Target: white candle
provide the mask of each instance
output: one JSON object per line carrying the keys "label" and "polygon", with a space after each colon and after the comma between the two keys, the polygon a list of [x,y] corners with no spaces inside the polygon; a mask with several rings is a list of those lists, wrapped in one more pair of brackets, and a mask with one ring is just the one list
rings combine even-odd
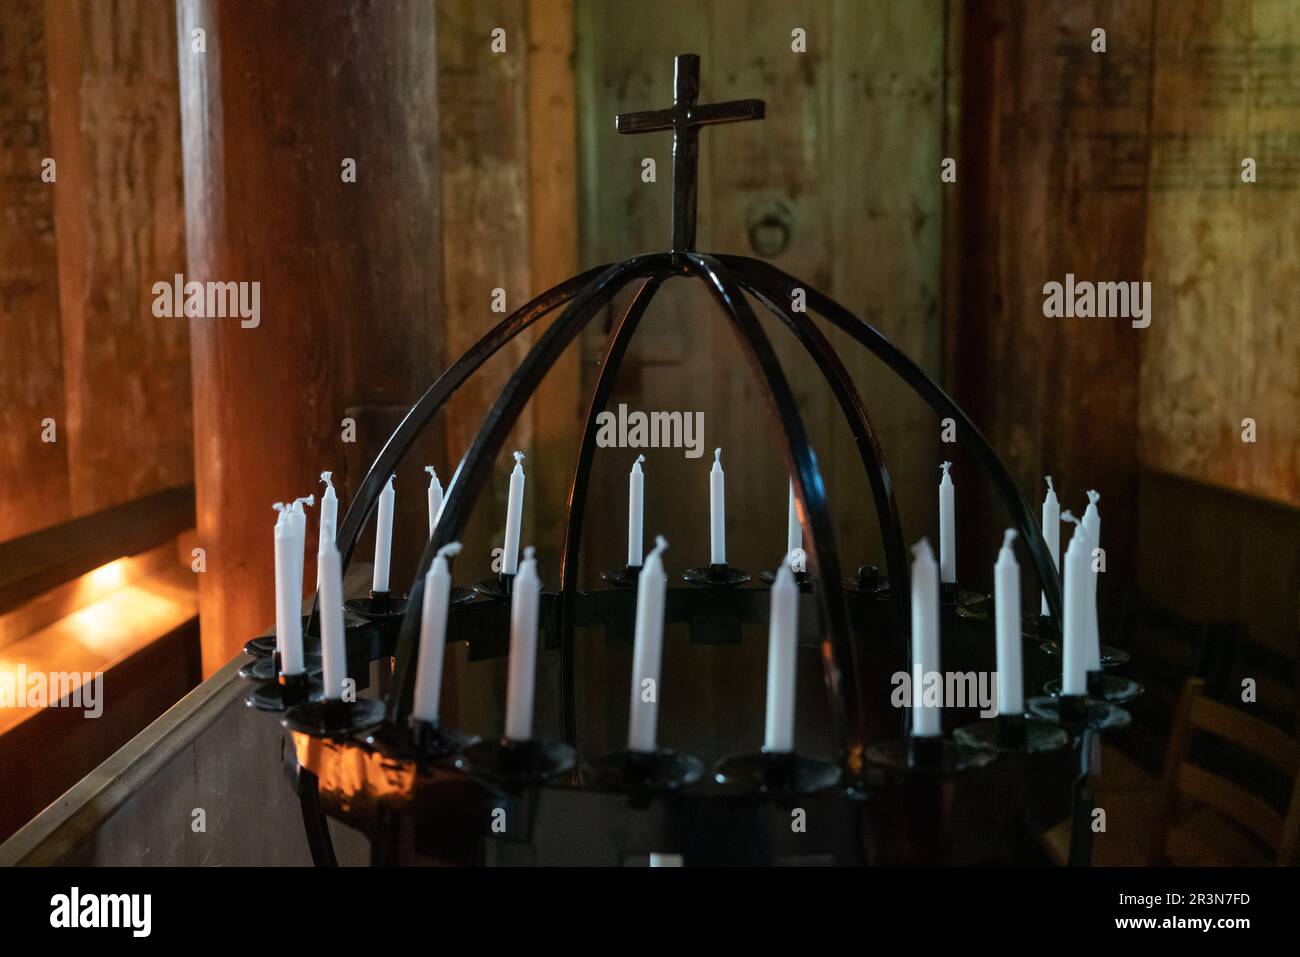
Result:
{"label": "white candle", "polygon": [[995,618],[998,680],[998,713],[1005,715],[1020,715],[1024,713],[1020,593],[1020,572],[1012,544],[1017,535],[1015,529],[1006,529],[1004,541],[995,564]]}
{"label": "white candle", "polygon": [[319,584],[319,607],[323,664],[323,694],[326,699],[340,700],[343,696],[344,683],[348,677],[343,607],[341,558],[334,540],[324,540],[318,552]]}
{"label": "white candle", "polygon": [[437,518],[443,499],[443,489],[433,466],[426,466],[425,470],[430,476],[430,481],[427,493],[427,498],[429,533],[429,537],[432,538],[436,525]]}
{"label": "white candle", "polygon": [[942,476],[939,488],[940,561],[940,577],[944,583],[956,583],[955,568],[956,564],[955,547],[955,514],[954,487],[949,472],[952,462],[945,462],[941,464]]}
{"label": "white candle", "polygon": [[289,515],[290,530],[293,536],[292,557],[294,561],[290,593],[292,621],[290,629],[286,634],[286,643],[292,640],[301,646],[301,627],[306,538],[306,520],[304,505],[309,506],[314,504],[314,496],[295,499],[291,505]]}
{"label": "white candle", "polygon": [[517,574],[525,476],[521,466],[525,454],[516,450],[513,454],[515,461],[515,465],[510,477],[505,537],[503,556],[503,572],[508,575]]}
{"label": "white candle", "polygon": [[439,719],[440,697],[451,585],[448,559],[461,552],[461,543],[453,542],[440,548],[425,579],[418,660],[412,714],[416,719],[436,725]]}
{"label": "white candle", "polygon": [[[1060,570],[1060,507],[1051,476],[1045,476],[1048,489],[1042,507],[1042,532],[1055,569]],[[1050,614],[1045,589],[1041,597],[1041,614],[1045,616]]]}
{"label": "white candle", "polygon": [[537,574],[534,548],[529,547],[524,550],[524,561],[519,565],[513,584],[505,737],[512,741],[523,742],[531,740],[536,661],[538,638],[538,611],[541,587]]}
{"label": "white candle", "polygon": [[274,553],[276,632],[276,652],[280,656],[282,668],[287,625],[291,618],[290,585],[292,578],[292,551],[293,539],[288,517],[290,508],[282,503],[275,503],[273,507],[278,514],[274,529]]}
{"label": "white candle", "polygon": [[799,592],[790,565],[793,552],[788,554],[778,570],[771,591],[769,626],[764,751],[789,754],[794,749],[797,633]]}
{"label": "white candle", "polygon": [[1087,616],[1088,620],[1087,629],[1088,639],[1086,647],[1086,667],[1088,671],[1101,671],[1099,623],[1097,601],[1099,574],[1094,567],[1093,550],[1100,547],[1100,534],[1101,522],[1097,505],[1101,495],[1094,490],[1088,490],[1087,495],[1089,502],[1081,524],[1088,537],[1089,544]]}
{"label": "white candle", "polygon": [[787,527],[787,556],[802,549],[802,529],[799,519],[792,479],[789,484]]}
{"label": "white candle", "polygon": [[1086,695],[1087,625],[1087,610],[1089,558],[1088,534],[1070,512],[1062,513],[1062,520],[1077,523],[1063,559],[1064,573],[1064,609],[1062,661],[1062,693],[1068,695]]}
{"label": "white candle", "polygon": [[379,498],[377,516],[372,591],[376,593],[385,593],[389,591],[390,566],[395,493],[393,486],[393,476],[390,476]]}
{"label": "white candle", "polygon": [[646,557],[638,581],[628,739],[627,744],[630,751],[650,753],[656,751],[657,716],[662,652],[664,613],[666,596],[666,576],[661,557],[668,543],[662,536],[657,536],[655,548]]}
{"label": "white candle", "polygon": [[717,565],[726,564],[725,531],[725,476],[720,462],[721,448],[715,448],[715,461],[710,472],[710,520],[711,542],[711,563]]}
{"label": "white candle", "polygon": [[338,500],[336,492],[332,484],[332,471],[323,471],[320,476],[321,481],[327,486],[322,494],[320,506],[319,538],[335,540],[337,536],[337,518]]}
{"label": "white candle", "polygon": [[644,477],[641,465],[645,459],[644,455],[638,455],[631,469],[629,477],[627,566],[635,569],[642,565],[644,552],[643,543],[643,523]]}
{"label": "white candle", "polygon": [[914,559],[911,570],[913,685],[912,736],[939,736],[941,732],[941,713],[938,706],[928,707],[923,704],[923,691],[927,677],[939,673],[939,597],[938,568],[929,541],[924,538],[913,547]]}

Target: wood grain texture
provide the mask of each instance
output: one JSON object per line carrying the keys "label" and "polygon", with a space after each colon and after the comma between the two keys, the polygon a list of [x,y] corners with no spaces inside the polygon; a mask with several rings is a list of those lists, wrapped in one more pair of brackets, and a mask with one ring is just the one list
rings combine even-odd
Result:
{"label": "wood grain texture", "polygon": [[184,231],[174,5],[127,0],[108,4],[85,0],[47,0],[46,9],[51,139],[60,174],[53,193],[56,218],[66,424],[61,441],[66,442],[72,513],[84,514],[192,480],[192,457],[188,328],[183,318],[154,317],[152,285],[184,270]]}
{"label": "wood grain texture", "polygon": [[51,156],[45,65],[45,32],[42,0],[16,0],[7,4],[0,25],[0,328],[3,332],[3,347],[0,351],[0,489],[0,541],[66,520],[70,512],[66,441],[41,442],[42,419],[52,418],[66,440],[53,203],[55,185],[41,181],[42,160]]}
{"label": "wood grain texture", "polygon": [[[1212,2],[1170,3],[1155,3],[1157,32],[1152,113],[1153,158],[1151,171],[1146,264],[1158,310],[1145,338],[1141,374],[1141,448],[1144,465],[1292,504],[1300,504],[1300,328],[1293,313],[1300,247],[1300,167],[1294,158],[1300,139],[1300,9],[1288,2],[1245,0],[1227,5]],[[1257,160],[1257,182],[1243,184],[1241,163],[1246,156]],[[1257,443],[1242,442],[1243,418],[1257,423]]]}
{"label": "wood grain texture", "polygon": [[[439,370],[446,338],[439,310],[443,267],[439,218],[438,115],[434,10],[423,2],[321,5],[304,1],[252,6],[216,0],[186,0],[178,10],[189,278],[261,283],[261,324],[251,329],[225,318],[191,321],[198,535],[208,552],[208,571],[201,579],[205,675],[212,673],[273,619],[272,504],[319,489],[318,472],[347,461],[340,420],[350,406],[409,406]],[[398,476],[397,535],[423,538],[428,528],[418,460]],[[207,53],[195,53],[189,41],[195,28],[206,29]],[[357,160],[356,183],[342,181],[344,158]],[[405,586],[413,569],[394,565],[393,580]],[[360,476],[342,475],[344,502]],[[377,448],[384,434],[357,436]]]}
{"label": "wood grain texture", "polygon": [[[1081,514],[1088,488],[1099,489],[1108,562],[1100,593],[1103,604],[1117,597],[1108,581],[1132,579],[1137,457],[1138,365],[1145,334],[1123,319],[1045,318],[1043,286],[1072,272],[1081,281],[1135,281],[1143,279],[1151,15],[1148,2],[965,3],[961,45],[950,51],[961,60],[960,129],[955,140],[958,177],[950,210],[958,218],[947,250],[955,285],[944,312],[945,368],[950,389],[992,443],[1032,504],[1043,499],[1043,474],[1053,475],[1064,507]],[[959,452],[953,474],[958,486],[958,575],[974,585],[989,587],[998,534],[1008,519],[970,460]],[[1091,53],[1091,30],[1101,24],[1107,29],[1107,53]]]}

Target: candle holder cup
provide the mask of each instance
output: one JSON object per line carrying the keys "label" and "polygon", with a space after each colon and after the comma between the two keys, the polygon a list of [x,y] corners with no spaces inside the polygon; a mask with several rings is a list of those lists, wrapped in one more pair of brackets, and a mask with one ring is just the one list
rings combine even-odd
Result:
{"label": "candle holder cup", "polygon": [[[1128,651],[1103,644],[1100,648],[1100,662],[1103,669],[1119,667],[1129,662],[1131,656]],[[1042,642],[1039,647],[1044,654],[1055,657],[1060,655],[1061,649],[1061,642],[1056,639],[1050,639]]]}
{"label": "candle holder cup", "polygon": [[[796,584],[801,593],[810,593],[813,589],[813,579],[806,571],[799,571],[793,573]],[[760,573],[760,580],[769,585],[773,584],[776,579],[776,571],[764,571]]]}
{"label": "candle holder cup", "polygon": [[717,783],[731,789],[768,794],[805,794],[832,789],[840,784],[842,773],[838,766],[828,762],[802,757],[793,751],[779,752],[764,749],[760,752],[723,758],[714,768],[714,778]]}
{"label": "candle holder cup", "polygon": [[651,752],[624,750],[603,754],[592,763],[592,770],[596,780],[600,785],[611,790],[634,792],[657,792],[677,790],[691,785],[700,780],[704,772],[704,764],[691,754],[661,748]]}
{"label": "candle holder cup", "polygon": [[[1142,695],[1145,689],[1141,684],[1133,680],[1119,676],[1107,674],[1103,671],[1090,671],[1087,675],[1087,697],[1113,704],[1123,704]],[[1044,689],[1048,696],[1055,697],[1060,696],[1062,681],[1058,678],[1045,682]]]}
{"label": "candle holder cup", "polygon": [[456,767],[470,775],[501,784],[519,786],[539,783],[572,770],[577,764],[576,753],[573,748],[561,742],[532,740],[521,741],[503,738],[496,740],[479,742],[464,749],[457,757]]}
{"label": "candle holder cup", "polygon": [[345,611],[371,623],[386,627],[394,623],[399,624],[407,609],[407,596],[393,596],[391,592],[378,592],[372,591],[368,598],[354,598],[344,602]]}
{"label": "candle holder cup", "polygon": [[427,761],[437,764],[446,764],[456,755],[465,749],[479,743],[480,738],[476,735],[443,725],[440,721],[427,721],[411,716],[404,728],[387,723],[366,737],[367,743],[387,754],[402,758]]}
{"label": "candle holder cup", "polygon": [[939,735],[927,736],[912,735],[905,739],[882,742],[867,749],[866,756],[869,763],[897,774],[953,774],[975,770],[991,764],[997,757],[997,752],[970,747],[946,740]]}
{"label": "candle holder cup", "polygon": [[322,690],[321,683],[305,671],[298,674],[288,675],[281,673],[275,680],[267,681],[254,690],[245,700],[247,705],[263,711],[274,712],[282,712],[319,697]]}
{"label": "candle holder cup", "polygon": [[1040,719],[1057,724],[1073,736],[1085,730],[1099,731],[1120,729],[1132,722],[1129,712],[1118,706],[1082,695],[1068,695],[1062,694],[1055,697],[1045,696],[1032,698],[1028,703],[1030,712]]}
{"label": "candle holder cup", "polygon": [[282,720],[283,725],[290,730],[321,738],[343,739],[376,727],[384,722],[386,711],[383,702],[371,699],[358,699],[351,701],[333,698],[314,699],[287,709]]}
{"label": "candle holder cup", "polygon": [[705,566],[688,569],[682,576],[685,581],[693,584],[716,587],[733,587],[747,583],[751,580],[751,574],[723,563],[716,563]]}
{"label": "candle holder cup", "polygon": [[969,747],[987,749],[1001,753],[1039,754],[1060,749],[1068,745],[1070,736],[1060,727],[1024,714],[1001,714],[989,719],[984,719],[957,729],[953,736],[957,742]]}
{"label": "candle holder cup", "polygon": [[626,565],[622,567],[603,572],[601,576],[603,580],[620,588],[636,588],[643,566],[636,566]]}
{"label": "candle holder cup", "polygon": [[473,591],[478,595],[498,601],[505,601],[511,598],[513,591],[513,586],[515,575],[503,572],[482,580],[473,586]]}
{"label": "candle holder cup", "polygon": [[851,595],[885,599],[889,597],[891,592],[891,585],[889,579],[883,575],[879,567],[872,565],[864,565],[859,567],[853,576],[846,576],[843,580],[843,589]]}

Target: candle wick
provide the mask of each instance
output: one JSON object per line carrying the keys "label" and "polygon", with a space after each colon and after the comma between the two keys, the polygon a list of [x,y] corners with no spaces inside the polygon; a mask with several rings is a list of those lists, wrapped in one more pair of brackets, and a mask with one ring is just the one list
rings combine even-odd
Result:
{"label": "candle wick", "polygon": [[661,555],[668,548],[668,543],[665,537],[661,535],[657,535],[655,539],[655,547],[652,551],[650,555],[655,556]]}
{"label": "candle wick", "polygon": [[1018,536],[1018,531],[1013,528],[1007,528],[1004,534],[1003,548],[1007,548],[1011,547],[1013,542]]}
{"label": "candle wick", "polygon": [[1086,494],[1091,505],[1096,505],[1100,498],[1100,494],[1095,490],[1088,490]]}
{"label": "candle wick", "polygon": [[431,477],[431,481],[436,481],[437,477],[435,467],[430,465],[431,466],[425,466],[424,469]]}
{"label": "candle wick", "polygon": [[436,554],[435,558],[442,558],[444,559],[456,556],[462,549],[462,545],[459,541],[449,543],[441,547]]}
{"label": "candle wick", "polygon": [[1067,509],[1061,515],[1059,520],[1073,523],[1077,525],[1080,524],[1078,519]]}
{"label": "candle wick", "polygon": [[524,549],[524,561],[530,561],[534,560],[535,552],[535,547],[529,546]]}
{"label": "candle wick", "polygon": [[912,546],[912,551],[915,558],[919,559],[925,556],[932,556],[932,548],[927,537],[923,536],[919,541]]}
{"label": "candle wick", "polygon": [[946,461],[941,464],[941,470],[945,477],[947,476],[952,465],[952,461]]}
{"label": "candle wick", "polygon": [[305,497],[295,498],[294,505],[304,504],[308,507],[314,506],[315,502],[314,494]]}
{"label": "candle wick", "polygon": [[272,507],[282,516],[287,511],[288,507],[285,503],[281,502],[275,502]]}
{"label": "candle wick", "polygon": [[320,481],[326,484],[329,488],[333,488],[332,483],[332,471],[323,471],[320,475]]}
{"label": "candle wick", "polygon": [[526,454],[521,451],[515,450],[513,454],[514,459],[517,464],[521,464]]}
{"label": "candle wick", "polygon": [[640,454],[635,460],[635,464],[640,464],[645,462],[645,458],[644,454]]}
{"label": "candle wick", "polygon": [[1052,476],[1046,476],[1046,481],[1049,492],[1055,493]]}
{"label": "candle wick", "polygon": [[715,463],[720,464],[720,458],[722,449],[720,447],[715,449]]}

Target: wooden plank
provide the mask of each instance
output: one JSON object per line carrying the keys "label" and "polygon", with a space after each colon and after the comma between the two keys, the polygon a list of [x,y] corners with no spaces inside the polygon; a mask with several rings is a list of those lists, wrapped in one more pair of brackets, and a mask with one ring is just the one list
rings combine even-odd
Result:
{"label": "wooden plank", "polygon": [[139,553],[169,540],[194,524],[194,489],[187,487],[170,489],[7,542],[0,543],[0,614],[52,588],[118,558]]}
{"label": "wooden plank", "polygon": [[51,139],[58,162],[58,184],[53,191],[58,257],[66,422],[60,442],[66,442],[72,512],[85,514],[163,489],[193,482],[188,327],[183,317],[154,316],[154,284],[184,272],[184,228],[174,5],[132,0],[106,4],[88,0],[48,0],[46,7]]}
{"label": "wooden plank", "polygon": [[[53,206],[55,185],[41,181],[43,159],[53,158],[48,121],[43,0],[16,0],[6,4],[0,27],[0,224],[0,326],[4,331],[4,348],[0,352],[0,489],[0,541],[61,522],[69,516],[67,450]],[[42,442],[42,419],[55,420],[59,442]]]}

